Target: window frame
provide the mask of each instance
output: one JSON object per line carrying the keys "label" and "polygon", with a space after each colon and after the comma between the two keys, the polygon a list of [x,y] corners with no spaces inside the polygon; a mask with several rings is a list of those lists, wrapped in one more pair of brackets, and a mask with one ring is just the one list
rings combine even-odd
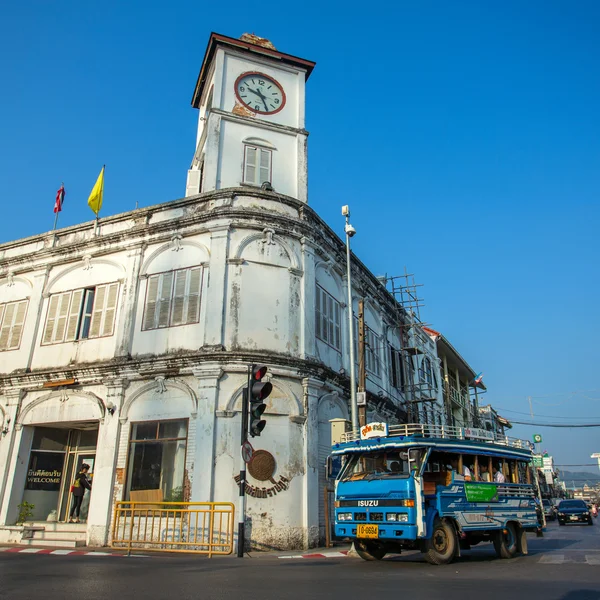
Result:
{"label": "window frame", "polygon": [[[381,357],[379,353],[381,339],[380,336],[375,333],[375,331],[365,324],[365,370],[369,372],[373,375],[380,378],[381,376]],[[370,337],[372,337],[375,344],[371,343]],[[375,370],[371,367],[376,366]],[[372,360],[373,364],[370,364]]]}
{"label": "window frame", "polygon": [[[192,266],[158,272],[145,275],[146,283],[144,294],[144,300],[141,313],[141,332],[162,330],[191,325],[199,324],[201,316],[205,267],[203,263]],[[174,305],[174,296],[176,281],[176,273],[182,271],[191,271],[194,269],[200,269],[201,271],[198,292],[198,299],[197,320],[173,325],[171,323]],[[171,285],[171,289],[168,321],[168,325],[164,326],[144,327],[145,323],[149,284],[152,277],[165,275],[167,273],[173,273]],[[189,288],[188,293],[183,298],[189,298]],[[155,324],[156,322],[156,306],[155,308]]]}
{"label": "window frame", "polygon": [[[4,324],[7,307],[11,305],[15,305],[13,316],[13,321],[10,327],[7,339],[7,348],[0,348],[0,352],[5,352],[19,350],[21,345],[29,308],[29,298],[24,298],[24,299],[0,303],[1,314],[0,317],[0,336],[5,323]],[[20,324],[21,329],[19,336],[17,345],[13,347],[8,347],[8,343],[12,337],[15,326],[17,326],[16,319],[18,312],[18,306],[23,303],[25,303],[25,309],[22,321]]]}
{"label": "window frame", "polygon": [[[187,463],[190,427],[190,417],[184,418],[174,418],[142,421],[134,421],[130,423],[129,434],[127,444],[127,449],[125,469],[125,482],[123,486],[122,497],[124,502],[131,490],[128,490],[128,484],[129,470],[131,458],[131,445],[135,443],[148,443],[165,442],[185,440],[185,453],[183,462],[184,468],[183,485],[185,489],[185,473],[187,469]],[[164,423],[173,422],[178,422],[181,421],[186,421],[186,434],[185,438],[159,438],[160,425]],[[156,438],[144,440],[133,439],[133,429],[135,425],[143,424],[156,423]]]}
{"label": "window frame", "polygon": [[[243,142],[244,152],[243,152],[242,175],[242,184],[257,187],[261,187],[264,182],[260,182],[260,153],[263,151],[268,153],[269,159],[269,179],[267,181],[272,184],[273,164],[273,149],[256,143]],[[250,148],[256,150],[257,156],[257,161],[254,167],[255,169],[255,180],[253,181],[246,180],[247,162],[247,150]]]}
{"label": "window frame", "polygon": [[[342,318],[342,307],[340,302],[331,294],[316,282],[316,292],[317,296],[321,292],[319,303],[315,302],[315,338],[326,344],[337,352],[341,354],[342,350],[342,330],[341,326]],[[318,314],[327,320],[327,337],[329,337],[329,332],[332,325],[333,327],[333,338],[338,337],[339,343],[339,347],[337,346],[328,339],[324,339],[322,335],[322,327],[318,325],[319,321],[317,317]],[[332,300],[333,316],[323,312],[323,296],[327,297]],[[336,325],[335,319],[336,308],[339,321]],[[319,305],[321,310],[318,309]]]}
{"label": "window frame", "polygon": [[[40,342],[40,346],[48,346],[66,343],[77,343],[85,341],[111,337],[115,334],[116,325],[119,302],[119,297],[121,290],[121,281],[117,280],[109,282],[57,292],[49,295],[44,325],[40,333],[41,337]],[[115,300],[113,321],[110,333],[101,334],[104,327],[107,310],[103,305],[100,324],[100,334],[96,336],[90,336],[91,327],[95,310],[98,288],[105,287],[107,292],[113,284],[117,286],[117,290]],[[55,340],[44,343],[44,338],[50,316],[50,308],[53,297],[60,297],[66,294],[70,294],[65,319],[64,333],[61,340]],[[73,313],[71,313],[73,297],[76,292],[81,292],[80,304],[77,319],[75,338],[67,340],[66,338],[69,324],[69,320]],[[90,316],[90,324],[87,338],[80,337],[82,328],[85,310],[85,302],[89,292],[93,290],[94,294]],[[59,317],[55,315],[54,320],[52,337],[54,337],[56,322]],[[107,295],[102,300],[106,301]],[[58,316],[59,305],[56,313]]]}

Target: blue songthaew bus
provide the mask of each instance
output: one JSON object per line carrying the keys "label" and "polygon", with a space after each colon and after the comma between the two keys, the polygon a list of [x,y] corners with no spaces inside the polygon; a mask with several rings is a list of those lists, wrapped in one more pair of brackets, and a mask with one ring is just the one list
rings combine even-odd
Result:
{"label": "blue songthaew bus", "polygon": [[492,542],[499,557],[508,558],[527,552],[526,531],[541,531],[535,506],[539,491],[532,463],[532,450],[529,442],[492,434],[486,430],[432,425],[398,425],[389,427],[383,423],[371,423],[357,431],[345,433],[341,442],[334,444],[329,463],[331,470],[337,462],[335,505],[335,537],[353,541],[356,551],[364,560],[379,560],[389,553],[398,553],[405,549],[418,549],[432,565],[449,563],[463,551],[480,542]]}

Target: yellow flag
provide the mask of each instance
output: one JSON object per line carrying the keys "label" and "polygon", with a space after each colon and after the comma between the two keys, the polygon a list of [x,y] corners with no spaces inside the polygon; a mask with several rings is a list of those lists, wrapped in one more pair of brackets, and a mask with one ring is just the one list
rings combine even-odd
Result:
{"label": "yellow flag", "polygon": [[88,204],[97,217],[102,206],[103,196],[104,178],[104,174],[105,168],[104,165],[95,184],[88,199]]}

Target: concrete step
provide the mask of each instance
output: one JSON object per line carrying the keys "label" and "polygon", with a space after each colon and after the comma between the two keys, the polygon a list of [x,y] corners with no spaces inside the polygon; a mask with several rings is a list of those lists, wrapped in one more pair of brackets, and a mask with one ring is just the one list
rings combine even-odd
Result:
{"label": "concrete step", "polygon": [[18,544],[25,546],[34,546],[58,548],[76,548],[85,546],[85,540],[67,539],[39,540],[41,539],[22,539]]}
{"label": "concrete step", "polygon": [[47,531],[35,530],[31,539],[34,540],[80,540],[85,542],[87,534],[85,530],[81,531]]}
{"label": "concrete step", "polygon": [[42,522],[27,523],[27,527],[36,530],[63,532],[86,532],[87,528],[87,523],[81,523],[77,524],[75,523],[53,522]]}

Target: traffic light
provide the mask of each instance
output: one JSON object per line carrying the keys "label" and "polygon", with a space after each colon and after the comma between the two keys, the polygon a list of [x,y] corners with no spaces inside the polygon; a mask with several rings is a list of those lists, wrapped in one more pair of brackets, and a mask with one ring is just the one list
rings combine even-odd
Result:
{"label": "traffic light", "polygon": [[252,437],[260,436],[266,425],[266,421],[261,417],[266,409],[266,405],[263,401],[269,396],[272,390],[272,384],[269,382],[261,382],[268,370],[265,365],[252,365],[250,385],[248,394],[249,398],[249,432]]}

